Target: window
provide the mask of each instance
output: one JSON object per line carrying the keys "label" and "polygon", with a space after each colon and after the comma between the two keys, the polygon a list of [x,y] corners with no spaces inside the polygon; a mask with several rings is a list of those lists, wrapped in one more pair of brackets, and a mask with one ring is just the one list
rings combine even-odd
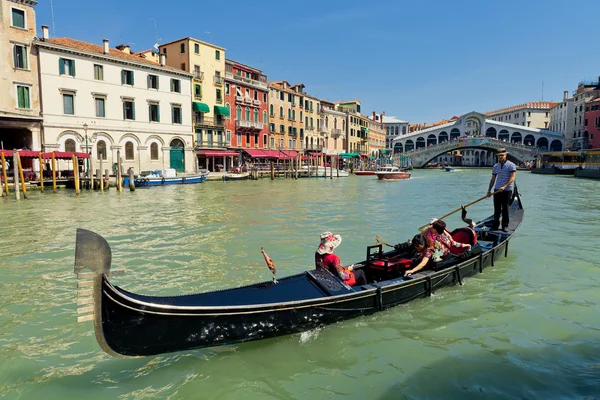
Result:
{"label": "window", "polygon": [[74,115],[74,95],[72,94],[63,93],[63,113],[67,115]]}
{"label": "window", "polygon": [[14,68],[24,69],[28,69],[27,47],[23,45],[18,44],[14,44],[13,50],[13,54]]}
{"label": "window", "polygon": [[160,122],[160,112],[159,105],[155,103],[151,103],[150,105],[149,103],[149,121],[152,122]]}
{"label": "window", "polygon": [[268,99],[267,101],[267,93],[263,93],[263,102],[266,103],[267,103]]}
{"label": "window", "polygon": [[96,147],[97,149],[97,158],[102,160],[106,160],[107,159],[106,142],[103,140],[99,140]]}
{"label": "window", "polygon": [[241,107],[238,105],[236,109],[236,118],[238,121],[242,119],[242,114]]}
{"label": "window", "polygon": [[280,92],[280,100],[283,101],[285,100],[285,94],[284,92]]}
{"label": "window", "polygon": [[172,107],[172,123],[175,124],[181,124],[182,122],[182,111],[181,106],[177,106],[175,105],[173,106]]}
{"label": "window", "polygon": [[180,93],[181,91],[181,87],[180,80],[176,79],[171,79],[171,92],[175,92]]}
{"label": "window", "polygon": [[100,97],[96,97],[95,100],[95,107],[96,117],[103,118],[105,117],[105,99]]}
{"label": "window", "polygon": [[154,142],[150,145],[150,156],[151,160],[157,160],[159,159],[158,144]]}
{"label": "window", "polygon": [[250,89],[246,88],[245,91],[245,96],[246,98],[250,98],[251,97],[250,94]]}
{"label": "window", "polygon": [[147,84],[149,89],[154,89],[158,90],[159,88],[159,80],[158,76],[154,75],[148,75],[148,80]]}
{"label": "window", "polygon": [[180,65],[180,69],[185,71],[186,67],[186,64],[185,63],[181,63]]}
{"label": "window", "polygon": [[25,11],[20,9],[14,8],[12,8],[12,22],[11,26],[24,29],[26,28],[25,23]]}
{"label": "window", "polygon": [[134,72],[129,70],[122,70],[122,84],[127,85],[129,85],[133,86],[134,84]]}
{"label": "window", "polygon": [[126,120],[135,120],[135,106],[134,101],[130,100],[124,100],[123,103],[123,119]]}
{"label": "window", "polygon": [[225,91],[226,95],[229,95],[230,93],[230,85],[231,84],[227,83],[225,85]]}
{"label": "window", "polygon": [[30,103],[31,105],[30,96],[30,87],[28,86],[17,85],[17,102],[18,108],[23,109],[30,109]]}
{"label": "window", "polygon": [[194,87],[194,94],[195,98],[201,99],[202,97],[202,88],[200,84],[195,84]]}
{"label": "window", "polygon": [[195,54],[199,54],[199,44],[194,44],[194,52]]}
{"label": "window", "polygon": [[255,122],[259,122],[259,113],[258,109],[255,109],[254,112],[254,120]]}
{"label": "window", "polygon": [[220,60],[220,52],[219,50],[215,50],[215,58],[216,60]]}
{"label": "window", "polygon": [[128,160],[134,160],[134,148],[133,143],[128,141],[125,145],[125,159]]}
{"label": "window", "polygon": [[183,54],[185,53],[185,44],[183,43],[181,44],[180,45],[180,53]]}
{"label": "window", "polygon": [[269,112],[271,117],[274,117],[274,107],[272,103],[269,107],[270,107],[270,111]]}
{"label": "window", "polygon": [[249,146],[250,146],[250,133],[247,132],[245,136],[246,140],[246,145]]}
{"label": "window", "polygon": [[246,121],[250,121],[250,110],[247,106],[245,109],[245,119]]}
{"label": "window", "polygon": [[75,60],[60,58],[59,61],[59,74],[62,75],[69,75],[75,77]]}
{"label": "window", "polygon": [[238,146],[242,146],[242,136],[241,132],[237,132],[237,144]]}
{"label": "window", "polygon": [[222,94],[220,89],[216,89],[216,102],[218,103],[222,103],[223,99],[222,98]]}
{"label": "window", "polygon": [[167,55],[167,48],[166,47],[161,50],[163,50],[163,54],[166,55]]}
{"label": "window", "polygon": [[254,93],[254,100],[258,100],[258,91],[255,90]]}
{"label": "window", "polygon": [[76,145],[75,140],[71,139],[67,139],[65,142],[65,151],[68,152],[76,152]]}
{"label": "window", "polygon": [[284,113],[283,108],[281,105],[280,108],[279,116],[282,120],[284,117]]}
{"label": "window", "polygon": [[266,124],[267,122],[267,112],[265,111],[263,111],[263,124]]}
{"label": "window", "polygon": [[94,68],[94,79],[97,80],[102,81],[104,80],[103,75],[103,66],[101,65],[96,65],[95,63]]}

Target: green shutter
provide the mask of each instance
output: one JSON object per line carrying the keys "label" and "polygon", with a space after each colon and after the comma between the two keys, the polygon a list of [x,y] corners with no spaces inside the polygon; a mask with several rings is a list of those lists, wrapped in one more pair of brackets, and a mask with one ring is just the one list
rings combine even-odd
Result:
{"label": "green shutter", "polygon": [[182,124],[182,108],[178,109],[180,110],[179,113],[179,124]]}
{"label": "green shutter", "polygon": [[75,77],[76,76],[75,67],[75,60],[71,60],[71,76]]}
{"label": "green shutter", "polygon": [[24,97],[23,88],[22,86],[18,86],[17,88],[18,100],[18,108],[25,108],[24,105]]}
{"label": "green shutter", "polygon": [[151,75],[148,75],[147,78],[147,88],[150,89],[151,87]]}
{"label": "green shutter", "polygon": [[173,92],[173,79],[171,79],[170,82],[170,91]]}
{"label": "green shutter", "polygon": [[160,122],[160,105],[157,105],[157,122]]}
{"label": "green shutter", "polygon": [[174,108],[172,105],[171,109],[172,113],[172,123],[175,123],[175,121]]}
{"label": "green shutter", "polygon": [[30,91],[29,87],[22,87],[24,96],[24,102],[25,108],[29,109],[30,107]]}
{"label": "green shutter", "polygon": [[156,77],[156,89],[158,90],[159,88],[159,84],[160,80],[158,74]]}
{"label": "green shutter", "polygon": [[152,121],[151,117],[152,119],[151,113],[152,115],[152,105],[150,105],[152,104],[148,105],[148,117],[149,115],[148,121],[150,122]]}
{"label": "green shutter", "polygon": [[135,75],[133,71],[130,71],[131,75],[131,85],[134,86],[134,77]]}
{"label": "green shutter", "polygon": [[122,80],[122,84],[125,84],[125,72],[123,69],[121,75]]}
{"label": "green shutter", "polygon": [[59,74],[62,75],[65,73],[64,60],[63,58],[59,58]]}
{"label": "green shutter", "polygon": [[132,120],[135,120],[135,102],[132,101],[131,103],[132,113]]}
{"label": "green shutter", "polygon": [[123,105],[123,120],[126,120],[127,119],[126,110],[126,103],[124,100]]}

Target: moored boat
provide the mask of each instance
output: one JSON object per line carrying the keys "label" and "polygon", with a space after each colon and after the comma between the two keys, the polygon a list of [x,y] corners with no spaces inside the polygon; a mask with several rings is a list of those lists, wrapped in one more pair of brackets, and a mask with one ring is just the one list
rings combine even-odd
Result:
{"label": "moored boat", "polygon": [[[200,183],[206,180],[209,172],[201,172],[197,174],[183,175],[177,175],[173,169],[167,169],[165,170],[145,171],[134,178],[134,183],[136,187],[141,187],[158,186],[178,184],[189,184]],[[129,186],[129,177],[125,176],[123,179],[123,186]]]}
{"label": "moored boat", "polygon": [[510,221],[507,232],[489,230],[494,220],[490,217],[476,224],[473,230],[466,231],[462,228],[452,233],[454,237],[463,236],[462,242],[473,244],[471,250],[464,254],[453,256],[436,264],[429,270],[423,270],[409,276],[404,276],[405,267],[400,267],[408,255],[407,250],[397,249],[384,253],[382,245],[367,246],[367,259],[354,265],[367,273],[368,284],[348,287],[338,277],[323,269],[306,271],[292,276],[241,287],[189,295],[157,297],[137,294],[114,285],[108,279],[118,271],[111,271],[111,251],[109,245],[101,236],[86,230],[78,229],[75,253],[75,272],[81,280],[77,286],[91,294],[91,298],[80,298],[78,303],[86,305],[77,311],[85,315],[79,316],[78,321],[94,320],[96,338],[101,348],[110,355],[125,357],[149,356],[164,353],[257,340],[304,331],[343,320],[370,314],[423,297],[431,296],[433,292],[444,286],[463,284],[464,278],[481,272],[508,252],[508,244],[523,219],[524,211],[518,192],[515,188],[509,209]]}
{"label": "moored boat", "polygon": [[376,175],[376,171],[372,170],[363,170],[361,171],[355,170],[353,173],[358,176],[372,176]]}
{"label": "moored boat", "polygon": [[410,178],[411,174],[407,171],[399,168],[395,166],[386,166],[379,169],[376,174],[379,180],[397,180],[406,179]]}
{"label": "moored boat", "polygon": [[453,167],[444,167],[444,170],[447,172],[454,172],[457,170]]}

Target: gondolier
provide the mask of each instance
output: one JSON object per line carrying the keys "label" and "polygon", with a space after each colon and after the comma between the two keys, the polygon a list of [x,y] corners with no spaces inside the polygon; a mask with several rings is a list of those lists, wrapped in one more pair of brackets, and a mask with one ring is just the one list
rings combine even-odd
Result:
{"label": "gondolier", "polygon": [[507,233],[509,222],[509,214],[508,210],[509,200],[511,199],[514,187],[514,183],[516,176],[516,165],[507,159],[508,153],[505,148],[500,148],[497,153],[498,161],[493,167],[492,172],[492,177],[490,181],[487,193],[488,197],[492,195],[492,188],[494,188],[494,222],[492,226],[492,230],[497,230],[500,226],[500,215],[502,215],[502,231]]}

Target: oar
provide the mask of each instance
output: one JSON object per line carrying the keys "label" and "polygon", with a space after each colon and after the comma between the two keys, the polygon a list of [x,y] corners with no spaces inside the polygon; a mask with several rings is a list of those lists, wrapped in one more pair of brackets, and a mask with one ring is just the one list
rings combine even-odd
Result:
{"label": "oar", "polygon": [[390,245],[387,243],[380,240],[380,236],[378,235],[376,235],[376,240],[377,244],[382,244],[392,248],[394,248],[394,246]]}
{"label": "oar", "polygon": [[[444,215],[439,218],[437,218],[441,220],[463,209],[463,207],[465,208],[477,203],[489,197],[489,196],[486,195],[478,199],[460,207]],[[422,226],[417,229],[421,231],[428,227],[430,223],[427,224]],[[495,194],[499,193],[503,190],[497,190],[490,195],[490,197]]]}

